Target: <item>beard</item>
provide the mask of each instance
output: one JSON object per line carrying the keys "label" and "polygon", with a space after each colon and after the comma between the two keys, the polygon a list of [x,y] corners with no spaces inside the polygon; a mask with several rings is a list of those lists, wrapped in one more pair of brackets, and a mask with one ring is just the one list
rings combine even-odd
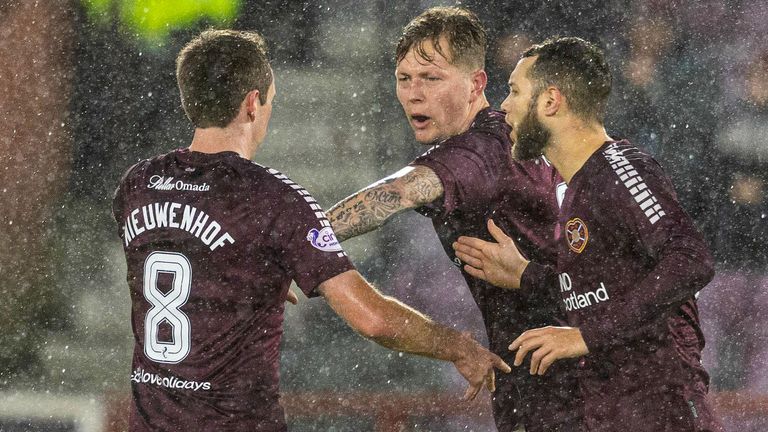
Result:
{"label": "beard", "polygon": [[551,137],[551,133],[539,120],[534,107],[530,106],[523,121],[519,125],[517,129],[517,139],[512,148],[512,155],[514,159],[520,161],[536,159],[542,155],[549,142]]}

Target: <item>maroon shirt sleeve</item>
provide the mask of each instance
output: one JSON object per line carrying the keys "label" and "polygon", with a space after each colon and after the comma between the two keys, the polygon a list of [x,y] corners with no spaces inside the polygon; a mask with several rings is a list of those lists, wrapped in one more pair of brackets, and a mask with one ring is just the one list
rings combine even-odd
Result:
{"label": "maroon shirt sleeve", "polygon": [[[112,208],[113,219],[117,222],[119,228],[121,222],[124,205],[125,192],[124,189],[127,185],[129,177],[134,170],[140,165],[140,163],[129,167],[123,175],[113,195]],[[122,231],[118,230],[122,240]]]}
{"label": "maroon shirt sleeve", "polygon": [[458,208],[476,208],[481,205],[485,205],[495,197],[498,191],[497,185],[510,156],[504,149],[504,145],[496,136],[480,131],[471,131],[449,139],[415,159],[410,165],[420,165],[430,168],[440,178],[444,191],[442,202],[435,202],[430,206],[447,214]]}
{"label": "maroon shirt sleeve", "polygon": [[559,297],[555,291],[559,287],[557,274],[555,269],[551,266],[539,264],[531,260],[521,276],[520,293],[531,301],[543,299],[553,299],[560,303]]}
{"label": "maroon shirt sleeve", "polygon": [[281,263],[298,286],[307,296],[312,297],[320,294],[315,290],[319,284],[331,278],[354,268],[337,239],[322,209],[304,189],[294,190],[287,188],[282,198],[285,203],[280,216],[276,219],[271,236],[276,241]]}
{"label": "maroon shirt sleeve", "polygon": [[636,240],[639,252],[637,259],[650,260],[653,268],[644,279],[637,281],[630,295],[626,295],[622,308],[614,308],[602,319],[593,321],[579,328],[589,349],[609,346],[631,337],[639,327],[646,325],[655,317],[662,316],[692,297],[714,277],[714,262],[708,248],[689,217],[678,203],[671,183],[658,164],[651,157],[632,159],[633,165],[643,180],[649,194],[655,197],[655,201],[645,208],[640,205],[648,200],[643,189],[634,196],[622,182],[610,182],[603,187],[608,188],[594,203],[603,208],[607,229],[614,229]]}

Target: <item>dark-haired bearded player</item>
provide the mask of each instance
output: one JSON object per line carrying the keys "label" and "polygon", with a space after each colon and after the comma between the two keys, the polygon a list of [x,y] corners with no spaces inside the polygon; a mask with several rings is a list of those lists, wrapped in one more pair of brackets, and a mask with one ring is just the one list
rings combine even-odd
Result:
{"label": "dark-haired bearded player", "polygon": [[589,42],[573,37],[550,40],[528,49],[509,77],[509,95],[502,105],[515,142],[513,149],[516,159],[530,159],[545,154],[569,184],[558,221],[564,235],[559,244],[557,265],[553,267],[522,258],[511,239],[490,221],[489,229],[498,243],[462,237],[455,246],[458,256],[467,263],[466,271],[501,287],[537,291],[556,290],[571,327],[547,327],[528,330],[511,342],[510,350],[516,350],[515,365],[520,366],[530,352],[530,374],[543,375],[561,359],[579,358],[579,383],[584,400],[585,425],[589,431],[620,432],[681,432],[722,431],[708,400],[708,375],[701,364],[701,350],[704,344],[694,295],[712,279],[714,262],[700,234],[678,203],[670,181],[653,158],[626,141],[614,141],[606,133],[602,120],[611,86],[611,75],[602,51]]}
{"label": "dark-haired bearded player", "polygon": [[[512,162],[509,132],[502,113],[491,109],[484,94],[487,78],[484,68],[485,31],[475,15],[465,9],[440,7],[427,10],[405,27],[396,52],[397,96],[412,126],[417,142],[433,146],[403,170],[352,195],[330,209],[329,218],[341,241],[375,229],[398,213],[412,208],[431,219],[435,230],[449,258],[459,265],[450,245],[461,235],[487,236],[485,221],[492,216],[514,234],[528,257],[548,263],[555,261],[554,236],[557,219],[556,191],[561,180],[552,167],[542,159],[525,162]],[[546,376],[531,376],[523,371],[499,377],[493,403],[494,418],[499,432],[513,432],[523,426],[527,432],[560,432],[581,430],[581,403],[575,376],[576,362],[564,362]],[[507,347],[510,340],[528,328],[557,324],[565,317],[548,291],[541,291],[528,294],[517,291],[504,291],[462,272],[483,317],[492,352],[510,357]]]}

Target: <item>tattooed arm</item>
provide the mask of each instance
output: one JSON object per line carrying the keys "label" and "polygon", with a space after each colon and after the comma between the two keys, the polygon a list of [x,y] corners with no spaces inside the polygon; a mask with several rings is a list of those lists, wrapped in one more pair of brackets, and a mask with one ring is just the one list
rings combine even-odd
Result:
{"label": "tattooed arm", "polygon": [[374,183],[334,205],[327,213],[338,240],[342,241],[371,231],[383,225],[391,216],[406,210],[419,207],[441,198],[444,192],[442,183],[433,170],[423,166],[409,166],[386,178]]}

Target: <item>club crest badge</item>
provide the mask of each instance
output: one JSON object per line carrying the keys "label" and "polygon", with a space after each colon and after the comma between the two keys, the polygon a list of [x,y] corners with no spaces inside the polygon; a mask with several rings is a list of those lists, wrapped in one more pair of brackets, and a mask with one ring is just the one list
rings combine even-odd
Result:
{"label": "club crest badge", "polygon": [[337,240],[331,227],[326,227],[319,230],[313,228],[309,231],[306,238],[315,248],[325,252],[342,252],[343,250],[340,244]]}
{"label": "club crest badge", "polygon": [[570,249],[571,250],[576,253],[581,253],[585,248],[589,238],[588,228],[582,220],[578,218],[575,218],[568,221],[565,228],[566,240]]}

